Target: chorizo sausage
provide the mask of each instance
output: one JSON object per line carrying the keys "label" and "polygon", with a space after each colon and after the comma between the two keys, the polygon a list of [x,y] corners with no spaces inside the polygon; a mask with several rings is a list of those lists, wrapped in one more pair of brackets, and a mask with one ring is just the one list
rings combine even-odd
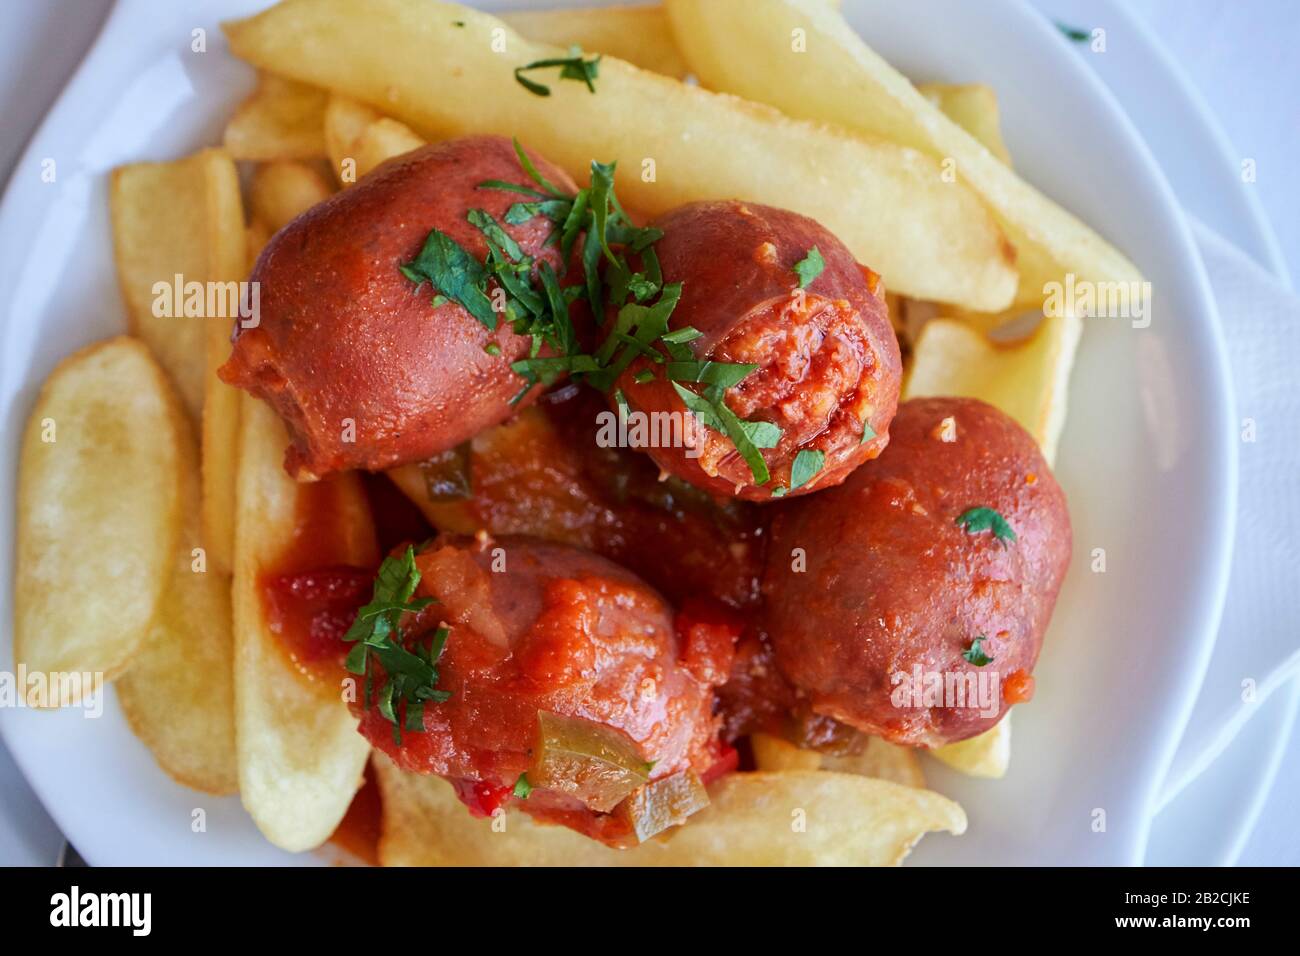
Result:
{"label": "chorizo sausage", "polygon": [[[861,463],[879,454],[888,441],[888,426],[897,405],[901,372],[899,348],[891,326],[879,277],[859,265],[844,245],[817,222],[794,213],[749,202],[696,202],[675,209],[651,224],[664,233],[654,246],[664,283],[682,283],[680,298],[670,318],[670,330],[695,329],[700,335],[687,344],[695,360],[757,365],[756,369],[725,391],[724,401],[740,420],[770,422],[780,428],[779,442],[761,453],[771,477],[760,484],[730,438],[713,429],[693,429],[692,447],[653,447],[646,449],[661,468],[717,495],[765,501],[780,493],[801,494],[839,484]],[[641,356],[618,378],[617,387],[634,412],[689,414],[664,364]],[[820,464],[811,477],[792,488],[792,466],[801,451]]]}
{"label": "chorizo sausage", "polygon": [[[219,370],[222,379],[271,403],[285,420],[291,437],[285,468],[296,477],[308,479],[347,469],[375,470],[426,459],[509,417],[525,380],[511,370],[511,362],[527,354],[531,338],[518,335],[502,320],[493,332],[459,304],[408,278],[399,267],[416,258],[434,228],[443,232],[481,263],[488,253],[485,235],[466,218],[476,208],[493,216],[527,255],[562,272],[557,245],[546,245],[552,224],[540,215],[518,224],[504,223],[504,212],[521,197],[505,190],[478,188],[489,179],[532,186],[507,138],[480,136],[431,145],[388,161],[352,187],[309,210],[277,233],[257,260],[252,276],[260,297],[257,326],[235,329],[233,357]],[[577,189],[561,170],[533,155],[539,172],[562,189]],[[532,400],[536,387],[519,404]]]}
{"label": "chorizo sausage", "polygon": [[818,712],[897,743],[930,747],[970,737],[992,727],[1012,703],[1025,699],[1033,687],[1031,675],[1071,553],[1071,529],[1065,498],[1031,436],[1000,410],[971,399],[936,398],[906,401],[893,421],[891,443],[883,455],[859,469],[838,489],[776,506],[763,582],[764,613],[779,668]]}

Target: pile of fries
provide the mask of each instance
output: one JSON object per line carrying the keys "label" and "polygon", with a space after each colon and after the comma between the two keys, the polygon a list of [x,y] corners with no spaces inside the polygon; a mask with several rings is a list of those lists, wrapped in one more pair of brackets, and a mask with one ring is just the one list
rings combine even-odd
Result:
{"label": "pile of fries", "polygon": [[[23,445],[19,497],[15,659],[32,671],[96,671],[113,680],[127,721],[175,780],[211,794],[237,793],[268,840],[293,852],[321,846],[340,823],[372,758],[384,803],[379,861],[395,865],[440,864],[897,864],[926,831],[964,832],[967,820],[957,804],[928,790],[917,752],[874,739],[859,757],[830,757],[761,735],[750,741],[759,772],[729,774],[711,788],[712,806],[668,837],[622,852],[522,816],[472,820],[443,779],[408,775],[368,747],[337,688],[306,680],[277,644],[259,599],[259,573],[276,565],[293,533],[301,488],[282,469],[286,430],[271,408],[220,383],[214,371],[229,355],[232,318],[158,316],[159,282],[240,283],[271,234],[383,162],[432,140],[482,132],[516,137],[583,181],[592,159],[620,161],[620,196],[646,217],[695,199],[740,198],[798,211],[820,221],[885,278],[908,363],[903,396],[976,396],[997,405],[1032,432],[1051,461],[1064,422],[1068,379],[1082,323],[1072,315],[1045,317],[1014,338],[988,334],[1025,312],[1041,314],[1044,283],[1068,273],[1090,281],[1141,279],[1121,253],[1017,176],[999,134],[997,97],[984,85],[915,87],[858,38],[829,0],[668,0],[662,5],[492,15],[438,0],[288,0],[226,28],[231,52],[260,71],[257,89],[227,122],[223,145],[172,162],[131,164],[112,174],[113,242],[130,333],[77,352],[54,370],[33,407]],[[379,561],[361,480],[348,473],[328,481],[337,520],[318,547],[325,560],[361,565]],[[515,67],[562,54],[571,44],[601,55],[597,93],[563,82],[541,97],[516,82]],[[971,776],[1002,777],[1010,759],[1009,719],[988,733],[932,754]]]}

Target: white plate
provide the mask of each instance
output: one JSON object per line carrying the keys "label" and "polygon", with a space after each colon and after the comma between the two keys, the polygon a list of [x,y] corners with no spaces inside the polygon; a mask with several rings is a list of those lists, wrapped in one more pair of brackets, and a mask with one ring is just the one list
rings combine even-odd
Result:
{"label": "white plate", "polygon": [[[1099,81],[1070,52],[1050,24],[1020,3],[973,4],[960,0],[849,2],[851,20],[883,54],[918,79],[982,80],[998,89],[1009,147],[1029,179],[1084,217],[1134,258],[1154,285],[1154,320],[1145,331],[1116,320],[1094,320],[1081,347],[1058,474],[1071,500],[1077,552],[1037,674],[1040,696],[1017,714],[1013,769],[1004,782],[972,781],[935,767],[931,783],[964,803],[972,821],[967,836],[924,840],[917,858],[932,862],[1136,863],[1141,859],[1152,801],[1206,665],[1222,602],[1232,537],[1236,474],[1231,405],[1211,295],[1172,194],[1142,142]],[[28,151],[0,209],[0,289],[4,297],[0,407],[12,462],[23,420],[39,383],[61,355],[123,326],[109,248],[105,195],[106,172],[121,161],[176,156],[217,137],[224,114],[249,86],[251,75],[223,54],[217,20],[265,5],[263,0],[213,0],[184,7],[125,0]],[[78,713],[0,712],[0,728],[16,759],[65,833],[92,863],[276,863],[294,859],[265,845],[235,800],[205,798],[168,782],[111,705],[104,719],[88,722]],[[37,177],[44,156],[58,159],[59,181],[43,187]],[[7,615],[11,595],[10,549],[0,570]],[[190,53],[191,30],[207,29],[208,53]],[[190,832],[191,809],[207,809],[207,833]],[[1089,572],[1094,547],[1107,550],[1107,573]],[[12,500],[13,468],[0,475],[0,499]],[[0,510],[0,537],[10,540],[13,513]],[[1106,832],[1093,831],[1098,810],[1105,812]]]}

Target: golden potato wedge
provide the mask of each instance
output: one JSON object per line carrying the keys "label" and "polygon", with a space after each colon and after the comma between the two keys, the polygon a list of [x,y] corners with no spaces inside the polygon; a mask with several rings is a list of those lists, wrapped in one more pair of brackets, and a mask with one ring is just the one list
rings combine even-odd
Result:
{"label": "golden potato wedge", "polygon": [[779,737],[758,732],[749,738],[758,771],[778,772],[819,770],[860,775],[886,780],[912,787],[925,787],[925,779],[919,760],[914,749],[895,745],[875,736],[868,736],[862,751],[858,754],[839,756],[802,748]]}
{"label": "golden potato wedge", "polygon": [[916,85],[918,92],[1005,164],[1011,165],[1011,158],[1002,136],[998,103],[995,91],[987,85],[978,83],[966,84],[924,83]]}
{"label": "golden potato wedge", "polygon": [[[235,709],[239,788],[243,804],[269,841],[294,852],[316,846],[328,838],[342,818],[360,784],[369,746],[359,734],[340,689],[311,680],[296,666],[266,620],[262,576],[308,569],[286,566],[285,550],[295,539],[300,519],[300,495],[313,494],[322,485],[300,486],[281,467],[288,436],[282,422],[269,406],[248,396],[242,396],[234,583]],[[327,539],[318,527],[312,539],[312,566],[378,564],[378,553],[364,492],[354,474],[331,477],[337,497]]]}
{"label": "golden potato wedge", "polygon": [[926,783],[920,760],[915,749],[894,744],[877,737],[869,736],[863,750],[857,754],[839,756],[835,755],[824,755],[820,769],[824,771],[855,774],[886,780],[907,786],[921,788],[925,787]]}
{"label": "golden potato wedge", "polygon": [[45,673],[52,695],[40,705],[61,706],[78,702],[85,688],[76,682],[64,685],[55,677],[65,674],[96,674],[101,682],[120,675],[140,649],[172,570],[180,520],[181,430],[186,416],[166,376],[142,341],[121,336],[83,349],[61,362],[42,386],[27,423],[22,445],[17,504],[14,639],[14,662],[31,673]]}
{"label": "golden potato wedge", "polygon": [[1064,426],[1070,373],[1083,324],[1077,316],[1066,314],[1044,318],[1035,332],[1025,341],[1010,345],[997,345],[974,329],[956,320],[940,318],[928,322],[922,329],[903,388],[904,397],[943,396],[975,397],[991,403],[1015,419],[1035,437],[1049,463],[1054,463],[1059,436]]}
{"label": "golden potato wedge", "polygon": [[253,174],[250,186],[250,204],[254,217],[274,234],[306,210],[328,198],[333,192],[332,188],[314,168],[303,163],[291,161],[277,161],[260,165]]}
{"label": "golden potato wedge", "polygon": [[924,833],[943,829],[957,835],[965,831],[966,816],[958,805],[936,793],[860,776],[816,771],[730,774],[710,787],[711,805],[668,836],[626,851],[612,850],[562,827],[535,824],[526,814],[511,812],[492,820],[472,819],[444,779],[404,773],[384,757],[376,754],[375,767],[383,799],[383,824],[378,852],[383,866],[773,866],[898,865]]}
{"label": "golden potato wedge", "polygon": [[477,133],[518,135],[540,153],[585,182],[592,159],[622,161],[618,190],[625,205],[651,216],[691,200],[736,197],[799,211],[825,224],[894,291],[987,312],[1009,306],[1017,283],[1013,249],[982,203],[961,183],[945,182],[939,162],[917,150],[786,117],[771,108],[695,88],[608,57],[602,62],[595,95],[582,84],[544,75],[552,95],[539,97],[516,81],[515,68],[564,51],[525,41],[496,18],[459,5],[419,0],[287,0],[254,17],[225,25],[233,53],[254,64],[285,71],[302,81],[320,84],[391,114],[428,138]]}
{"label": "golden potato wedge", "polygon": [[[227,577],[231,572],[234,540],[236,461],[238,438],[239,392],[218,379],[217,370],[229,357],[234,320],[209,316],[205,321],[205,371],[201,440],[202,495],[202,534],[211,567]],[[228,155],[215,150],[205,156],[204,169],[209,211],[206,220],[209,279],[224,283],[240,282],[247,278],[245,228],[238,174]]]}
{"label": "golden potato wedge", "polygon": [[225,147],[235,159],[256,161],[303,160],[325,156],[324,118],[328,95],[327,91],[271,73],[260,73],[256,91],[241,104],[226,126],[223,141]]}
{"label": "golden potato wedge", "polygon": [[356,145],[367,128],[383,117],[379,111],[349,96],[335,94],[330,96],[325,115],[325,136],[328,154],[334,174],[341,186],[346,187],[356,182],[360,175],[357,171],[355,153]]}
{"label": "golden potato wedge", "polygon": [[975,737],[936,748],[929,753],[943,763],[970,776],[980,778],[999,779],[1004,777],[1009,766],[1011,750],[1011,713],[1007,712],[995,727]]}
{"label": "golden potato wedge", "polygon": [[368,125],[355,143],[354,148],[358,177],[363,176],[387,160],[406,153],[425,145],[426,141],[404,124],[394,119],[383,117]]}
{"label": "golden potato wedge", "polygon": [[184,304],[171,294],[178,274],[184,282],[207,282],[211,265],[208,166],[222,151],[205,150],[175,162],[133,164],[113,170],[110,186],[110,206],[117,273],[127,307],[128,328],[151,348],[175,384],[195,422],[200,418],[205,386],[205,319],[184,315]]}
{"label": "golden potato wedge", "polygon": [[[772,105],[791,116],[834,124],[914,148],[951,165],[959,181],[970,186],[990,207],[1016,249],[1022,296],[1038,294],[1048,282],[1063,282],[1067,272],[1087,282],[1141,282],[1141,274],[1129,260],[1084,223],[1030,186],[965,130],[944,115],[901,74],[865,44],[838,12],[819,0],[665,0],[677,41],[691,68],[705,86]],[[884,272],[886,284],[911,295]],[[916,296],[945,302],[941,296]]]}
{"label": "golden potato wedge", "polygon": [[200,476],[197,447],[187,423],[183,423],[180,477],[181,535],[169,562],[160,604],[139,650],[114,686],[128,724],[167,774],[183,785],[212,794],[233,794],[238,788],[235,742],[230,576],[212,567],[200,533]]}
{"label": "golden potato wedge", "polygon": [[750,743],[757,770],[768,772],[812,771],[821,769],[823,756],[819,751],[802,748],[780,737],[764,733],[755,733],[750,736]]}
{"label": "golden potato wedge", "polygon": [[564,48],[577,44],[584,52],[605,54],[624,60],[640,68],[678,79],[684,78],[689,70],[678,49],[663,7],[657,5],[623,6],[535,11],[513,11],[502,14],[502,20],[529,41]]}

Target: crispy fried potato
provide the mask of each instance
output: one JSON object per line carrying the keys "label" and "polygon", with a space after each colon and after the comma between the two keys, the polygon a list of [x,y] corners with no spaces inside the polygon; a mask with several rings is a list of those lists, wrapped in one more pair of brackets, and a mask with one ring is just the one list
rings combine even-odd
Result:
{"label": "crispy fried potato", "polygon": [[325,156],[324,116],[328,97],[326,90],[270,73],[261,73],[256,91],[237,110],[227,124],[224,134],[224,146],[235,159],[256,161],[303,160]]}
{"label": "crispy fried potato", "polygon": [[981,778],[999,779],[1004,777],[1009,766],[1011,747],[1011,715],[1009,711],[994,727],[975,737],[940,747],[930,751],[930,755],[945,764],[970,776]]}
{"label": "crispy fried potato", "polygon": [[181,532],[158,609],[138,653],[114,686],[128,724],[169,776],[188,787],[214,794],[232,794],[238,787],[235,745],[230,576],[210,566],[200,533],[200,473],[196,443],[186,423],[182,433],[180,494]]}
{"label": "crispy fried potato", "polygon": [[[234,319],[205,318],[205,371],[201,440],[202,497],[202,535],[213,571],[229,576],[232,567],[235,515],[236,456],[238,443],[239,392],[218,379],[217,370],[230,355]],[[214,150],[205,156],[204,169],[208,203],[207,229],[208,278],[224,283],[244,281],[247,277],[245,229],[238,175],[230,156]]]}
{"label": "crispy fried potato", "polygon": [[[205,385],[205,329],[208,319],[184,316],[183,304],[168,294],[178,274],[184,282],[208,282],[213,264],[209,175],[210,164],[230,161],[222,150],[205,150],[175,162],[133,164],[113,170],[110,186],[110,205],[117,272],[126,303],[130,331],[145,341],[174,382],[195,422],[200,418]],[[155,314],[155,303],[159,303],[158,311],[166,313],[169,302],[172,314]]]}
{"label": "crispy fried potato", "polygon": [[180,521],[181,430],[186,416],[164,373],[140,340],[122,336],[91,346],[65,359],[45,382],[31,412],[23,438],[17,505],[14,641],[14,663],[48,676],[52,699],[40,703],[59,707],[77,702],[84,688],[59,685],[54,674],[98,673],[102,682],[120,674],[139,650],[172,568]]}
{"label": "crispy fried potato", "polygon": [[[959,181],[969,185],[992,209],[1017,251],[1021,298],[1039,294],[1047,282],[1062,282],[1067,272],[1084,281],[1141,281],[1137,267],[1089,227],[1037,191],[917,91],[906,78],[866,45],[839,13],[818,0],[667,0],[666,4],[678,43],[690,66],[707,87],[771,104],[792,116],[835,124],[914,148],[941,161],[952,162]],[[797,30],[803,43],[791,42]],[[942,296],[916,296],[944,301]]]}
{"label": "crispy fried potato", "polygon": [[728,775],[710,787],[711,805],[668,836],[625,851],[613,850],[562,827],[539,825],[522,813],[510,813],[493,820],[472,819],[444,779],[404,773],[384,757],[376,754],[375,765],[383,799],[383,822],[379,850],[380,862],[388,866],[654,866],[897,865],[921,836],[934,830],[964,833],[967,818],[958,805],[935,793],[855,775],[823,772],[745,773]]}
{"label": "crispy fried potato", "polygon": [[799,747],[781,737],[764,733],[755,733],[750,736],[750,743],[757,770],[768,772],[811,771],[822,769],[822,755],[819,751]]}
{"label": "crispy fried potato", "polygon": [[855,774],[887,780],[907,786],[921,788],[925,787],[926,782],[919,758],[915,749],[894,744],[878,737],[869,736],[865,748],[858,754],[840,756],[824,754],[820,769],[824,771]]}
{"label": "crispy fried potato", "polygon": [[602,62],[595,96],[579,83],[544,75],[552,95],[535,96],[516,81],[514,68],[562,51],[524,40],[495,18],[465,7],[427,0],[288,0],[252,18],[225,25],[233,53],[259,66],[277,69],[371,104],[431,138],[474,133],[521,135],[528,145],[585,181],[592,159],[623,161],[618,193],[626,205],[651,216],[691,200],[737,197],[797,211],[820,221],[898,292],[984,311],[1006,308],[1015,293],[1014,250],[976,195],[960,183],[945,182],[938,161],[910,148],[786,117],[771,108],[700,90],[609,57]]}
{"label": "crispy fried potato", "polygon": [[943,396],[975,397],[991,403],[1015,419],[1035,437],[1049,463],[1055,460],[1057,444],[1065,420],[1069,378],[1083,322],[1075,315],[1044,318],[1035,333],[1026,341],[1012,345],[997,345],[975,330],[958,321],[941,318],[928,322],[921,331],[903,390],[904,397]]}
{"label": "crispy fried potato", "polygon": [[[288,437],[282,422],[269,406],[248,396],[242,396],[234,585],[236,739],[241,800],[265,836],[275,845],[294,851],[315,847],[328,838],[342,818],[359,785],[369,749],[345,703],[340,690],[309,679],[292,662],[265,618],[262,594],[262,575],[305,569],[284,567],[285,548],[295,540],[300,494],[310,494],[286,475],[281,464]],[[378,554],[364,493],[356,476],[347,473],[328,480],[338,484],[339,500],[328,526],[333,535],[313,535],[313,566],[377,564]]]}
{"label": "crispy fried potato", "polygon": [[303,163],[290,161],[278,161],[260,165],[254,172],[250,186],[250,205],[255,218],[266,225],[272,233],[278,231],[306,210],[328,198],[333,192],[332,188],[314,168]]}
{"label": "crispy fried potato", "polygon": [[778,772],[818,770],[861,775],[890,781],[912,787],[925,787],[925,777],[914,749],[892,744],[878,737],[868,736],[862,751],[853,755],[837,756],[799,747],[779,737],[758,733],[751,736],[750,742],[758,770]]}
{"label": "crispy fried potato", "polygon": [[358,177],[365,175],[387,160],[411,151],[425,145],[426,141],[404,124],[394,119],[383,117],[368,125],[354,145]]}
{"label": "crispy fried potato", "polygon": [[966,84],[925,83],[917,85],[917,91],[1004,163],[1010,165],[1011,159],[1001,133],[999,107],[995,91],[987,85],[978,83]]}
{"label": "crispy fried potato", "polygon": [[328,154],[334,174],[341,186],[346,187],[356,182],[360,175],[357,171],[355,152],[357,143],[365,131],[383,116],[377,110],[348,96],[335,94],[330,96],[325,115],[325,136]]}
{"label": "crispy fried potato", "polygon": [[670,25],[661,5],[644,5],[534,11],[513,11],[502,14],[502,20],[529,41],[564,48],[577,44],[585,53],[601,53],[624,60],[640,68],[679,79],[684,78],[689,70],[677,47]]}

